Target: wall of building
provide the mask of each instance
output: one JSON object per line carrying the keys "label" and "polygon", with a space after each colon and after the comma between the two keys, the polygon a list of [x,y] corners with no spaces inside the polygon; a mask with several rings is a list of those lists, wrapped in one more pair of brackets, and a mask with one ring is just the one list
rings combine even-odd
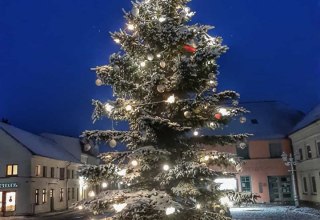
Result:
{"label": "wall of building", "polygon": [[[294,133],[289,137],[292,139],[294,152],[299,153],[300,148],[302,152],[302,160],[300,160],[300,156],[297,156],[298,163],[296,167],[297,173],[297,179],[299,191],[299,196],[300,200],[312,202],[320,203],[320,154],[318,146],[318,143],[320,143],[320,120]],[[311,158],[308,158],[307,146],[310,146],[311,152]],[[303,178],[306,178],[306,185],[307,191],[305,188]],[[315,185],[312,184],[312,177],[314,177]]]}

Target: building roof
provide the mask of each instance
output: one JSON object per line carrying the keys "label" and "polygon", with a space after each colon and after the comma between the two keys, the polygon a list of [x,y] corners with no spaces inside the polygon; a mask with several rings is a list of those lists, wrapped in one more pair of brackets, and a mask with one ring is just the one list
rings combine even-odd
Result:
{"label": "building roof", "polygon": [[[282,102],[274,101],[262,101],[260,102],[252,102],[240,103],[240,107],[241,106],[247,109],[251,113],[247,113],[243,116],[247,119],[245,123],[240,123],[240,117],[234,119],[227,125],[220,129],[213,131],[214,134],[219,135],[246,133],[253,134],[254,135],[248,139],[254,140],[279,139],[286,138],[292,129],[299,121],[303,117],[303,113],[290,107]],[[210,133],[212,134],[212,130]]]}
{"label": "building roof", "polygon": [[73,162],[80,163],[81,159],[81,154],[74,154],[70,150],[70,152],[65,149],[65,147],[62,147],[61,144],[52,139],[47,138],[33,134],[5,123],[0,122],[0,128],[26,148],[33,154],[54,159]]}
{"label": "building roof", "polygon": [[306,115],[292,130],[291,133],[293,133],[304,128],[313,123],[319,120],[320,120],[320,104],[318,105],[308,113]]}

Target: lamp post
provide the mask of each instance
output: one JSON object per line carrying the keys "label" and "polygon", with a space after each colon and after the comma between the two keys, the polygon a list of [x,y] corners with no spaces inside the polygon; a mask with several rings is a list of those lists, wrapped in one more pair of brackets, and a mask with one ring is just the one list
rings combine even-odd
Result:
{"label": "lamp post", "polygon": [[292,184],[294,197],[295,207],[299,208],[299,200],[297,192],[296,182],[295,173],[294,167],[297,163],[295,159],[290,152],[289,157],[284,151],[281,156],[282,156],[283,161],[284,161],[286,166],[290,166],[291,169],[289,170],[291,173]]}

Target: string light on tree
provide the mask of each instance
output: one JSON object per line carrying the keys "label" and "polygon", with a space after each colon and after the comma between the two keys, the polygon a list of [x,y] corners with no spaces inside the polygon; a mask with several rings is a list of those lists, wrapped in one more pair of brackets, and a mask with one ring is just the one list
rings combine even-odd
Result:
{"label": "string light on tree", "polygon": [[125,176],[127,171],[126,169],[123,169],[119,171],[116,173],[120,176]]}
{"label": "string light on tree", "polygon": [[78,207],[79,210],[83,210],[84,207],[81,205],[79,206]]}
{"label": "string light on tree", "polygon": [[95,192],[94,191],[90,191],[88,194],[89,197],[94,197],[95,196]]}
{"label": "string light on tree", "polygon": [[126,203],[122,203],[120,204],[113,204],[113,207],[117,213],[121,212],[127,205]]}
{"label": "string light on tree", "polygon": [[205,161],[208,161],[210,158],[207,154],[204,158]]}
{"label": "string light on tree", "polygon": [[170,215],[175,213],[176,209],[173,207],[168,207],[166,210],[166,215]]}
{"label": "string light on tree", "polygon": [[175,101],[175,97],[176,96],[172,95],[165,101],[168,103],[173,104]]}
{"label": "string light on tree", "polygon": [[115,43],[120,44],[120,39],[116,38],[114,39]]}
{"label": "string light on tree", "polygon": [[133,107],[130,105],[128,105],[125,107],[126,111],[132,111]]}
{"label": "string light on tree", "polygon": [[159,22],[161,22],[161,23],[165,21],[166,21],[166,17],[162,16],[159,18]]}
{"label": "string light on tree", "polygon": [[196,209],[201,209],[201,205],[200,204],[196,204]]}
{"label": "string light on tree", "polygon": [[101,86],[103,83],[101,79],[97,79],[95,82],[97,86]]}
{"label": "string light on tree", "polygon": [[168,171],[170,168],[170,166],[166,164],[164,166],[163,164],[163,169],[164,171]]}
{"label": "string light on tree", "polygon": [[108,103],[106,104],[105,105],[105,110],[109,113],[111,113],[113,111],[114,107],[115,106],[113,106]]}
{"label": "string light on tree", "polygon": [[155,58],[154,57],[152,54],[148,54],[147,57],[148,60],[151,61]]}
{"label": "string light on tree", "polygon": [[102,183],[102,188],[105,188],[109,185],[105,182]]}
{"label": "string light on tree", "polygon": [[218,112],[223,116],[229,116],[230,115],[230,111],[229,111],[225,108],[219,108]]}
{"label": "string light on tree", "polygon": [[134,165],[134,167],[138,166],[138,161],[137,160],[133,160],[131,163],[133,167]]}
{"label": "string light on tree", "polygon": [[134,25],[129,23],[127,26],[128,29],[132,31],[136,28],[135,27]]}
{"label": "string light on tree", "polygon": [[146,66],[146,62],[144,61],[143,60],[140,64],[141,67],[145,67]]}
{"label": "string light on tree", "polygon": [[157,58],[161,58],[161,54],[157,54],[156,56]]}
{"label": "string light on tree", "polygon": [[199,135],[199,131],[195,130],[193,133],[194,136],[198,136]]}

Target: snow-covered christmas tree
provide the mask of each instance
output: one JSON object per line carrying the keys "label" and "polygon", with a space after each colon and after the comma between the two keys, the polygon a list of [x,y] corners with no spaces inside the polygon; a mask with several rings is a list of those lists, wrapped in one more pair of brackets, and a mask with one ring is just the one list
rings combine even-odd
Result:
{"label": "snow-covered christmas tree", "polygon": [[113,219],[139,220],[144,219],[184,219],[230,219],[230,214],[227,206],[220,201],[225,196],[214,181],[216,178],[231,175],[220,167],[239,167],[241,161],[234,155],[222,152],[205,151],[203,145],[226,145],[240,142],[247,138],[247,134],[232,134],[224,136],[214,135],[204,135],[203,131],[209,129],[213,131],[224,126],[233,118],[247,111],[237,105],[239,96],[235,91],[217,92],[217,79],[218,71],[217,58],[228,49],[222,45],[222,38],[209,36],[208,32],[212,27],[196,24],[191,26],[190,21],[194,14],[186,4],[191,0],[146,0],[134,2],[131,12],[124,12],[127,23],[124,29],[112,34],[114,41],[121,46],[121,52],[111,55],[109,64],[95,68],[97,75],[96,84],[112,86],[115,99],[107,102],[94,101],[95,109],[93,116],[94,121],[106,116],[113,120],[128,121],[129,129],[125,131],[111,130],[103,131],[97,130],[84,132],[83,136],[89,141],[108,143],[112,149],[120,142],[126,145],[128,151],[104,153],[101,157],[105,163],[99,166],[92,166],[84,168],[81,173],[91,184],[101,184],[106,181],[123,184],[122,190],[106,190],[85,204],[95,213],[111,213]]}

